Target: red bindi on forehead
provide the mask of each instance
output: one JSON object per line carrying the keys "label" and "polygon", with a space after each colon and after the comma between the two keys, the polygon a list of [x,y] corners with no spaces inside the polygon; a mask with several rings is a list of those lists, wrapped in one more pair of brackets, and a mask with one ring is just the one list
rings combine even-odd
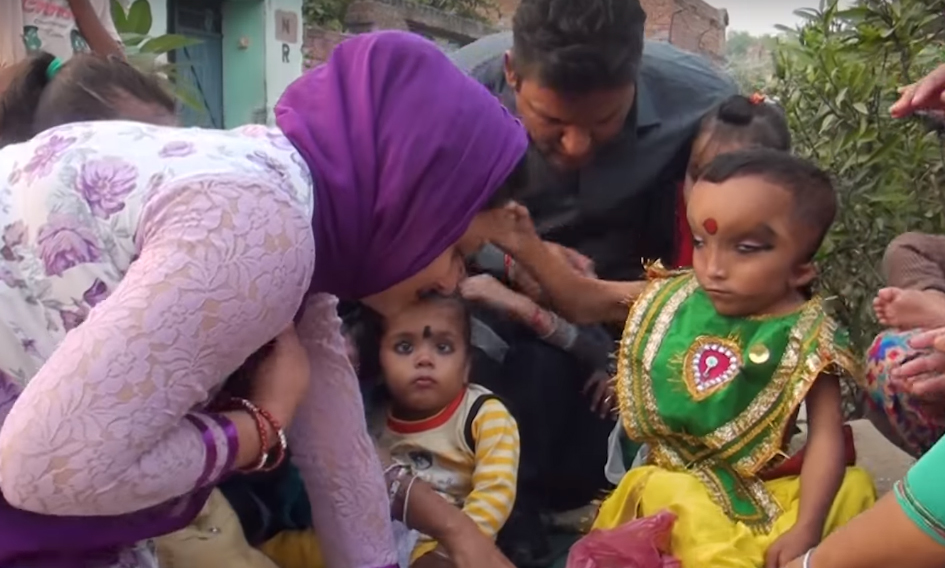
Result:
{"label": "red bindi on forehead", "polygon": [[718,225],[717,221],[713,218],[709,218],[704,221],[703,226],[706,232],[710,235],[715,235],[718,230]]}

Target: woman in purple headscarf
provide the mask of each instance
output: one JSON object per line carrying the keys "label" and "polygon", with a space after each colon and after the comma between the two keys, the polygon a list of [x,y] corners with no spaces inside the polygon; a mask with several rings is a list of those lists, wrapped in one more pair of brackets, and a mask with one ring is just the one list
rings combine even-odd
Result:
{"label": "woman in purple headscarf", "polygon": [[[30,141],[0,149],[0,511],[0,567],[140,567],[156,565],[147,539],[181,528],[193,519],[213,486],[232,471],[251,471],[280,459],[282,426],[290,424],[288,440],[314,506],[314,520],[330,567],[373,568],[395,564],[389,505],[399,497],[398,486],[388,487],[364,424],[359,388],[345,352],[335,298],[359,299],[382,314],[392,314],[427,291],[451,292],[463,275],[463,256],[477,249],[517,188],[528,141],[522,128],[485,89],[464,75],[433,44],[410,34],[387,32],[360,36],[338,46],[329,62],[293,83],[275,109],[278,128],[248,127],[228,132],[171,128],[119,121],[68,124],[47,130]],[[214,411],[203,409],[224,381],[248,356],[276,337],[275,360],[256,380],[252,397]],[[31,113],[64,112],[69,62],[47,82]]]}

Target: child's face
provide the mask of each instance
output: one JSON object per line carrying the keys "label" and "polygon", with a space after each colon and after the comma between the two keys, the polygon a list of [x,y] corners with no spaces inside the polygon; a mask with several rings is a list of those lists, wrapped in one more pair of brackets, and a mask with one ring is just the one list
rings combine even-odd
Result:
{"label": "child's face", "polygon": [[744,176],[716,184],[700,181],[693,187],[687,210],[694,239],[693,267],[698,280],[719,313],[728,316],[771,315],[787,312],[796,307],[802,298],[799,289],[810,282],[815,275],[813,266],[806,260],[805,248],[809,246],[809,241],[803,237],[808,228],[796,220],[794,199],[789,192],[759,177]]}
{"label": "child's face", "polygon": [[381,342],[380,362],[386,385],[394,402],[394,410],[399,417],[410,420],[428,418],[443,409],[461,393],[467,381],[468,371],[468,358],[467,339],[463,334],[462,315],[457,307],[445,302],[422,302],[386,320],[386,330]]}

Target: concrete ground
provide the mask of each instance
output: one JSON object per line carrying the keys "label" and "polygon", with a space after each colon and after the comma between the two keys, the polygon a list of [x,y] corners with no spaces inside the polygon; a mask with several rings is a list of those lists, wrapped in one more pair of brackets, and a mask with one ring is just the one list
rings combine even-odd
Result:
{"label": "concrete ground", "polygon": [[[879,495],[883,495],[890,490],[895,482],[901,479],[915,461],[913,458],[888,441],[868,420],[857,420],[850,423],[854,433],[854,441],[857,454],[857,464],[867,470],[874,478]],[[800,447],[803,443],[806,434],[801,433],[792,442],[792,447]]]}

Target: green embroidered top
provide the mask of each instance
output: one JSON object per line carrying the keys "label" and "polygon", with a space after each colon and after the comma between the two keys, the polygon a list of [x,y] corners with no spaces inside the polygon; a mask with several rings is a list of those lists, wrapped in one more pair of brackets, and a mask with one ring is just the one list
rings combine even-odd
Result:
{"label": "green embroidered top", "polygon": [[690,272],[679,276],[654,280],[632,306],[619,348],[616,386],[623,425],[629,438],[650,445],[649,462],[669,470],[690,471],[703,481],[719,505],[734,519],[765,532],[782,511],[757,475],[783,452],[785,433],[813,382],[822,374],[852,375],[857,367],[846,335],[838,330],[836,323],[827,315],[821,300],[815,298],[789,314],[775,317],[733,318],[719,315]]}

